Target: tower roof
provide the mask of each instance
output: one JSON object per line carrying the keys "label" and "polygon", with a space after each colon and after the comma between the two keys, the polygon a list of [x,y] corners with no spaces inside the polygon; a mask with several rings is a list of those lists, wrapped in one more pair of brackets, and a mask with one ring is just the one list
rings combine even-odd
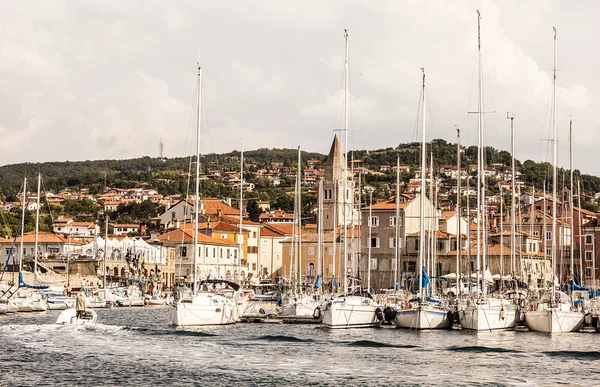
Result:
{"label": "tower roof", "polygon": [[342,151],[340,143],[339,138],[336,133],[334,137],[327,160],[325,164],[326,168],[326,180],[330,181],[342,179],[343,168],[345,161],[344,155]]}

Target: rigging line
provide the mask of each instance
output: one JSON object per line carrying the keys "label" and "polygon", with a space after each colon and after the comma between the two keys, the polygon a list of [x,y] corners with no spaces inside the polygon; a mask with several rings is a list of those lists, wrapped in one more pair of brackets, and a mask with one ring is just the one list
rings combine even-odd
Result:
{"label": "rigging line", "polygon": [[417,106],[416,118],[414,123],[413,130],[412,138],[412,142],[416,142],[419,134],[420,115],[419,113],[421,109],[421,105],[422,93],[423,92],[422,87],[420,89],[419,98]]}
{"label": "rigging line", "polygon": [[342,76],[339,89],[338,90],[338,101],[336,105],[336,111],[334,117],[333,128],[331,129],[335,132],[337,128],[336,122],[337,122],[338,115],[343,93],[344,86],[345,68],[345,61],[342,61],[342,71],[341,69]]}
{"label": "rigging line", "polygon": [[190,151],[186,151],[186,144],[188,144],[188,138],[193,125],[194,119],[195,118],[197,118],[197,113],[194,108],[193,106],[197,103],[197,99],[198,89],[199,85],[197,85],[195,90],[193,99],[192,100],[192,107],[188,121],[188,125],[185,137],[184,136],[184,141],[181,154],[183,158],[184,157],[192,153],[191,150],[192,144],[190,144]]}
{"label": "rigging line", "polygon": [[208,139],[208,152],[205,153],[213,153],[213,148],[212,135],[209,124],[208,115],[208,111],[207,100],[204,89],[202,89],[202,105],[201,109],[204,108],[203,110],[203,114],[202,118],[205,120],[206,124],[206,131]]}

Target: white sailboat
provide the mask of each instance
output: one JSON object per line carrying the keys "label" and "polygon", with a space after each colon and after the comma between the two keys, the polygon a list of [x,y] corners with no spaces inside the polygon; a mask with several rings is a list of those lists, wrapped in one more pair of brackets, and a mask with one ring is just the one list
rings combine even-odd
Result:
{"label": "white sailboat", "polygon": [[554,28],[554,61],[553,84],[553,194],[552,217],[552,288],[541,297],[539,303],[533,306],[533,310],[525,312],[525,322],[530,330],[552,334],[579,331],[583,325],[584,319],[584,314],[579,311],[573,310],[569,297],[565,294],[556,290],[556,269],[557,227],[556,223],[557,211],[557,139],[558,141],[557,128],[556,94],[557,64],[557,51],[556,28]]}
{"label": "white sailboat", "polygon": [[[294,249],[297,261],[294,266],[297,270],[298,275],[296,281],[297,286],[294,292],[287,297],[287,301],[283,306],[282,315],[286,317],[313,317],[316,308],[320,306],[323,302],[323,298],[321,292],[311,293],[305,292],[303,288],[302,273],[301,244],[301,198],[301,154],[300,147],[298,147],[298,164],[296,180],[295,208],[294,212],[295,216],[295,228],[298,233],[293,249]],[[319,195],[319,201],[322,199]],[[319,233],[322,231],[319,229]]]}
{"label": "white sailboat", "polygon": [[[477,286],[477,297],[473,300],[467,300],[464,309],[458,314],[463,329],[479,332],[514,329],[516,322],[516,309],[510,301],[502,298],[487,297],[488,282],[492,282],[492,277],[487,267],[487,228],[485,202],[485,192],[483,130],[482,124],[483,102],[482,69],[481,53],[480,14],[478,9],[478,89],[479,93],[478,104],[478,171],[477,178],[478,182],[477,191]],[[512,249],[516,248],[513,244]]]}
{"label": "white sailboat", "polygon": [[202,70],[198,65],[197,96],[197,123],[196,146],[196,177],[194,211],[194,247],[193,251],[192,292],[183,292],[179,294],[171,312],[171,320],[173,325],[180,326],[222,325],[236,323],[239,319],[240,315],[237,301],[239,294],[239,284],[224,280],[206,280],[202,282],[200,292],[198,288],[197,268],[198,264],[197,259],[199,254],[198,239],[199,187],[200,141],[201,120]]}
{"label": "white sailboat", "polygon": [[[333,329],[374,327],[379,325],[383,317],[382,306],[375,302],[369,293],[360,292],[360,286],[352,286],[350,290],[359,290],[358,292],[349,292],[347,273],[347,210],[348,206],[346,201],[349,196],[347,192],[348,171],[347,152],[349,105],[349,72],[348,33],[346,29],[344,33],[345,41],[345,61],[344,94],[344,127],[345,139],[343,163],[342,199],[343,217],[343,277],[343,293],[333,297],[322,306],[323,322],[324,327]],[[337,208],[337,201],[340,195],[336,195],[336,204],[334,208]],[[334,263],[337,258],[334,252]]]}
{"label": "white sailboat", "polygon": [[419,262],[419,267],[418,286],[419,290],[418,297],[407,302],[402,302],[396,312],[394,322],[397,327],[417,330],[438,329],[444,329],[449,327],[451,322],[448,316],[448,309],[439,302],[425,297],[425,288],[428,283],[428,279],[424,265],[425,243],[426,234],[425,231],[425,198],[426,148],[425,101],[425,84],[425,70],[422,69],[423,74],[421,102],[422,104],[422,130],[421,153],[421,182],[420,205]]}

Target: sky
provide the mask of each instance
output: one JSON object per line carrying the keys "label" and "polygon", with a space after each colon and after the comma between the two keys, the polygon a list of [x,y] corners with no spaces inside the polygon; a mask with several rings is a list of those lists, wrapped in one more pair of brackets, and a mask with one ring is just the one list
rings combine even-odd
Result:
{"label": "sky", "polygon": [[432,1],[283,1],[279,0],[173,1],[47,1],[0,2],[0,165],[22,162],[110,159],[157,156],[161,137],[167,158],[193,154],[190,118],[197,81],[197,61],[203,67],[202,153],[233,151],[268,147],[291,148],[327,153],[336,129],[343,128],[344,29],[348,29],[350,58],[349,149],[378,149],[421,139],[417,123],[422,67],[427,73],[426,139],[439,138],[456,143],[456,127],[461,128],[461,144],[474,145],[477,141],[477,117],[468,111],[477,111],[477,8],[481,11],[485,128],[485,143],[510,152],[510,126],[507,111],[515,115],[515,155],[520,160],[551,161],[553,37],[552,27],[557,27],[558,67],[557,115],[559,164],[569,167],[569,119],[573,120],[574,164],[582,172],[600,175],[600,163],[595,162],[599,128],[600,53],[593,39],[600,35],[597,19],[600,3],[593,1],[522,1],[514,0]]}

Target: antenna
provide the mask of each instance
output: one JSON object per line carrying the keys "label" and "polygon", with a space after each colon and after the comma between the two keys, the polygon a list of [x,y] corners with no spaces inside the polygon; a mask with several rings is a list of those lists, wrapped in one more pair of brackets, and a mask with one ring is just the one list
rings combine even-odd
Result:
{"label": "antenna", "polygon": [[162,159],[164,156],[164,143],[162,138],[160,138],[159,145],[159,157]]}

